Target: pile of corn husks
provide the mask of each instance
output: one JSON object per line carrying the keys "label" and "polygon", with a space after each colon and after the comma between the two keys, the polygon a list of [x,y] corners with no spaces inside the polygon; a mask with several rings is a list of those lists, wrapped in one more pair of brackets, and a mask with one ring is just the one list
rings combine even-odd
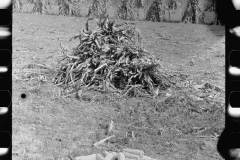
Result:
{"label": "pile of corn husks", "polygon": [[55,84],[76,89],[77,90],[84,88],[106,91],[111,91],[126,95],[132,95],[139,92],[149,95],[158,95],[159,91],[170,87],[170,83],[164,75],[159,62],[156,57],[152,55],[143,48],[142,38],[139,32],[136,28],[135,24],[131,23],[127,23],[117,24],[107,18],[101,19],[96,19],[97,23],[97,27],[93,30],[89,30],[89,21],[93,18],[89,18],[86,23],[80,34],[71,39],[79,39],[80,42],[78,46],[71,51],[62,48],[62,53],[64,54],[64,58],[60,61],[60,65],[57,70],[57,73],[54,79]]}

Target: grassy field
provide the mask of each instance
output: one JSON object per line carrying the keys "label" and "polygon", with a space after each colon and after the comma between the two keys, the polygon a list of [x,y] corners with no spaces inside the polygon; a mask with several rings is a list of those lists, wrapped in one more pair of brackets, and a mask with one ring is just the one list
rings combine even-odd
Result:
{"label": "grassy field", "polygon": [[[187,24],[180,23],[136,22],[138,28],[144,38],[144,45],[147,50],[161,59],[161,65],[168,73],[175,73],[177,77],[183,77],[179,81],[182,86],[180,90],[172,88],[162,93],[157,97],[153,98],[149,97],[119,97],[110,93],[102,93],[93,91],[85,92],[81,99],[75,94],[65,96],[61,95],[61,88],[56,86],[51,82],[54,72],[48,71],[45,67],[54,68],[61,57],[59,42],[69,48],[77,47],[77,41],[68,42],[70,38],[77,35],[86,22],[86,18],[69,17],[49,15],[41,15],[21,13],[13,13],[13,117],[13,159],[35,160],[39,159],[44,160],[69,160],[73,157],[106,151],[118,151],[123,148],[134,148],[143,150],[147,155],[160,160],[222,160],[216,149],[218,138],[224,128],[225,92],[225,48],[224,27]],[[90,145],[106,137],[106,127],[112,120],[114,124],[113,133],[115,138],[110,139],[108,144],[101,145],[97,148]],[[20,94],[26,94],[26,98],[22,99]]]}

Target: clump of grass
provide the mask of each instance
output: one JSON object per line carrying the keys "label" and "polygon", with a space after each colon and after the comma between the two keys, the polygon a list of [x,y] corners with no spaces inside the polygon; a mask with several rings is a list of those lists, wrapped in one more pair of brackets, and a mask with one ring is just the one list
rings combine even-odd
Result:
{"label": "clump of grass", "polygon": [[[116,138],[120,140],[116,143],[121,146],[143,149],[149,148],[149,151],[159,151],[158,145],[160,147],[167,141],[177,141],[182,138],[191,137],[197,137],[214,138],[214,131],[218,132],[223,128],[222,121],[216,118],[224,115],[224,113],[217,103],[209,104],[203,101],[200,103],[191,98],[189,95],[193,94],[190,88],[188,91],[180,91],[176,94],[166,98],[164,100],[142,97],[144,98],[122,98],[110,103],[110,105],[114,108],[116,117],[113,121],[117,123],[115,125],[116,127],[114,133],[119,136]],[[121,140],[122,135],[125,135],[125,138],[129,139],[128,143],[123,143]],[[195,142],[200,141],[197,138]],[[153,142],[155,147],[152,146]],[[224,106],[223,102],[221,105]]]}
{"label": "clump of grass", "polygon": [[71,39],[79,39],[80,43],[72,52],[62,47],[62,53],[64,54],[64,58],[60,62],[57,73],[54,80],[55,83],[66,88],[71,88],[76,91],[80,89],[85,88],[103,91],[111,91],[115,93],[119,93],[125,95],[135,95],[139,92],[148,95],[158,95],[159,91],[169,88],[172,85],[165,75],[157,58],[152,55],[143,48],[142,39],[140,33],[136,28],[135,24],[131,23],[127,23],[117,24],[107,18],[96,19],[97,27],[93,30],[89,29],[89,21],[94,18],[89,18],[86,23],[80,34]]}

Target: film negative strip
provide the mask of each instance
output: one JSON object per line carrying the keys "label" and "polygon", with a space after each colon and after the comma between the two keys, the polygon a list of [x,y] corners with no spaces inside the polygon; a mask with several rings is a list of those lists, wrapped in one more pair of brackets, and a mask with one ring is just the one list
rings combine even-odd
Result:
{"label": "film negative strip", "polygon": [[0,13],[1,17],[0,24],[0,95],[1,99],[0,103],[0,159],[6,160],[11,159],[12,159],[12,148],[11,144],[12,134],[12,109],[11,105],[12,85],[12,70],[11,57],[12,51],[12,34],[11,36],[12,28],[12,9],[11,0],[1,0],[0,3]]}
{"label": "film negative strip", "polygon": [[233,160],[240,159],[240,100],[239,102],[240,96],[240,17],[240,10],[234,10],[230,12],[228,21],[226,25],[226,118],[226,125],[225,129],[226,135],[226,146],[225,150],[226,155],[225,159]]}

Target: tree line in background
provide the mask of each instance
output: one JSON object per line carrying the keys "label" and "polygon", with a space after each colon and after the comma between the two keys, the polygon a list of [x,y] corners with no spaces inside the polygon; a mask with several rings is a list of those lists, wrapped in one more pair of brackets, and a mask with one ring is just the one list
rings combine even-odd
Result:
{"label": "tree line in background", "polygon": [[[112,18],[124,20],[142,20],[158,22],[179,22],[201,24],[219,24],[218,17],[215,12],[216,8],[216,0],[208,0],[204,7],[205,8],[199,7],[199,3],[201,0],[140,0],[13,0],[13,11],[18,12],[26,12],[42,14],[52,14],[68,16],[87,17],[100,17],[110,15],[109,17]],[[174,18],[174,14],[178,15],[178,18]]]}

